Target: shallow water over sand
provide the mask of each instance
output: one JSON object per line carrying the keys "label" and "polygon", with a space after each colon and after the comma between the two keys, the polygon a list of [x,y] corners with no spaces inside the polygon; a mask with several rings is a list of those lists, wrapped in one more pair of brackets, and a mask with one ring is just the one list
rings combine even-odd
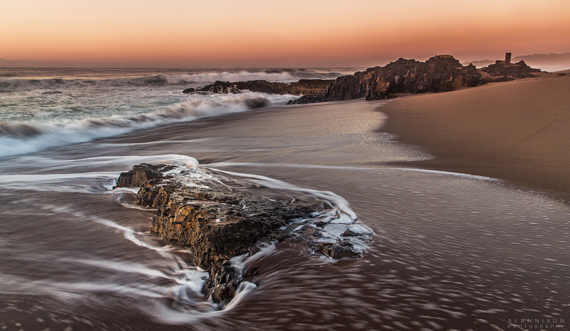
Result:
{"label": "shallow water over sand", "polygon": [[[554,200],[506,187],[497,180],[395,167],[390,162],[430,157],[420,151],[392,142],[388,135],[376,132],[384,116],[373,109],[381,104],[351,102],[286,108],[278,111],[261,111],[177,125],[1,160],[0,169],[1,237],[0,242],[0,327],[10,330],[81,330],[85,329],[134,330],[182,329],[187,330],[233,329],[260,330],[444,330],[448,329],[508,330],[510,322],[526,319],[570,319],[569,207]],[[377,234],[362,259],[334,262],[310,253],[302,244],[267,245],[265,254],[253,255],[245,267],[260,267],[256,288],[252,288],[227,310],[221,312],[200,297],[196,285],[206,275],[192,266],[190,254],[166,244],[148,232],[153,212],[129,207],[132,192],[113,193],[109,190],[118,174],[137,163],[188,159],[184,155],[197,158],[204,167],[266,176],[306,188],[331,191],[346,199],[360,220]]]}

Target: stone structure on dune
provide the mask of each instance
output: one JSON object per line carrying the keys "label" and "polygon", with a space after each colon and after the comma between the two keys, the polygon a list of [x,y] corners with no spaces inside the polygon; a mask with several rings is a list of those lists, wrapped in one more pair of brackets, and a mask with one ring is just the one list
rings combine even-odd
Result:
{"label": "stone structure on dune", "polygon": [[[281,241],[286,240],[300,241],[305,240],[309,242],[309,247],[313,252],[323,254],[335,259],[360,257],[361,253],[355,250],[348,240],[335,242],[311,242],[320,237],[319,230],[308,225],[303,226],[296,232],[288,233],[283,230],[286,226],[300,219],[308,219],[325,208],[321,205],[294,203],[236,191],[222,185],[217,186],[189,185],[178,177],[166,174],[175,167],[160,165],[140,164],[121,174],[115,187],[140,187],[136,200],[137,204],[158,209],[157,213],[152,219],[151,231],[165,238],[168,242],[189,248],[192,253],[195,265],[209,272],[209,278],[203,288],[204,295],[223,307],[234,297],[241,283],[255,276],[256,270],[239,270],[230,263],[231,258],[243,254],[255,252],[257,243],[264,239]],[[341,236],[346,237],[359,235],[347,231]]]}

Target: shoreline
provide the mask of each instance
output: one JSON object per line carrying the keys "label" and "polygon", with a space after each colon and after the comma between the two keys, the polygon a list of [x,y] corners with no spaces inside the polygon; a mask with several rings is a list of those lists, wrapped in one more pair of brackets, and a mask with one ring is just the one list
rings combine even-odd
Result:
{"label": "shoreline", "polygon": [[450,92],[409,96],[389,102],[378,110],[389,116],[379,131],[394,134],[398,142],[420,147],[435,157],[428,160],[395,163],[402,166],[414,167],[484,176],[505,180],[507,184],[536,191],[566,202],[570,202],[570,173],[566,170],[570,161],[570,114],[570,77],[553,74],[508,82],[496,83]]}
{"label": "shoreline", "polygon": [[[386,115],[377,110],[380,102],[352,101],[296,106],[240,113],[142,130],[119,136],[47,150],[32,156],[16,157],[0,164],[3,174],[15,178],[1,183],[6,237],[2,247],[6,262],[2,264],[8,290],[0,305],[5,308],[0,318],[27,329],[60,329],[64,319],[75,329],[107,327],[162,330],[177,328],[208,330],[220,329],[345,330],[360,324],[360,329],[376,329],[380,324],[395,329],[434,328],[434,320],[440,329],[487,329],[489,325],[506,329],[508,320],[522,311],[529,317],[562,316],[569,294],[566,282],[569,267],[565,264],[570,234],[566,220],[570,206],[537,195],[513,190],[489,181],[392,167],[393,163],[420,159],[426,154],[388,139],[390,135],[377,132]],[[108,186],[118,174],[141,162],[167,162],[186,164],[196,158],[203,166],[252,178],[268,177],[269,190],[289,198],[291,188],[300,187],[308,192],[331,192],[343,198],[338,201],[376,234],[361,258],[332,263],[312,254],[303,243],[285,241],[253,255],[244,271],[257,278],[228,309],[219,313],[211,311],[199,292],[204,273],[194,268],[194,256],[182,250],[165,247],[166,242],[148,233],[152,211],[132,207],[132,191],[110,195]],[[405,100],[418,99],[411,97],[388,103],[388,108]],[[41,308],[29,309],[33,301]],[[308,197],[296,201],[316,201]]]}

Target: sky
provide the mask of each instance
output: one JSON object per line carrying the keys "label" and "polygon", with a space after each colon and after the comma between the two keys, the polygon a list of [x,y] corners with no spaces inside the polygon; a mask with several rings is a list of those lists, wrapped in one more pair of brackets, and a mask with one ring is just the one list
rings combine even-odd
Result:
{"label": "sky", "polygon": [[364,67],[385,64],[400,57],[424,60],[436,54],[451,54],[462,61],[503,58],[505,52],[512,52],[514,56],[542,53],[570,53],[570,0],[392,0],[151,0],[0,0],[0,60],[71,61],[127,67],[233,67],[281,67]]}

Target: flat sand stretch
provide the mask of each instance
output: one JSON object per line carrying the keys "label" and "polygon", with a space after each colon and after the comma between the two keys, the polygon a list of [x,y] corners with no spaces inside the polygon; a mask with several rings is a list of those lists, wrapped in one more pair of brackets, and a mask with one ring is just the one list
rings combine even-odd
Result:
{"label": "flat sand stretch", "polygon": [[447,93],[432,94],[407,97],[388,103],[381,111],[390,116],[382,130],[396,134],[399,141],[422,147],[436,157],[434,159],[414,162],[410,165],[433,169],[480,175],[503,179],[526,186],[565,200],[570,201],[570,77],[552,74],[541,77],[494,84]]}

